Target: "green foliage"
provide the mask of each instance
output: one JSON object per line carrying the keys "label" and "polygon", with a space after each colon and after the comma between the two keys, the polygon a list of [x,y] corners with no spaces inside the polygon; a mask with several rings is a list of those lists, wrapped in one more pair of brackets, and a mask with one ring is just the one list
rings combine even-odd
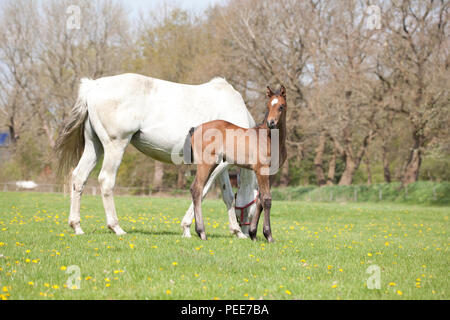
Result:
{"label": "green foliage", "polygon": [[333,201],[344,202],[350,201],[365,202],[393,202],[413,204],[446,205],[450,205],[450,182],[435,183],[426,181],[419,181],[402,188],[400,183],[383,183],[370,185],[332,186],[325,186],[321,187],[311,186],[303,186],[280,188],[273,188],[271,193],[274,200],[297,200],[335,202]]}

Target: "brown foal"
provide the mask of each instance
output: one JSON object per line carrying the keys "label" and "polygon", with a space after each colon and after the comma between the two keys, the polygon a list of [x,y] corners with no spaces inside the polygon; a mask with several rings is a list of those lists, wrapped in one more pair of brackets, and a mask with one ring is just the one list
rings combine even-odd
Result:
{"label": "brown foal", "polygon": [[[270,221],[271,197],[270,188],[275,173],[284,162],[286,158],[286,149],[285,145],[286,133],[286,91],[283,85],[280,90],[275,93],[267,86],[267,111],[263,123],[253,128],[246,129],[235,125],[229,122],[221,120],[210,121],[201,125],[196,128],[192,128],[187,138],[184,151],[188,151],[190,145],[193,157],[186,160],[193,160],[197,165],[197,172],[190,189],[193,198],[196,232],[203,241],[206,237],[202,214],[201,201],[203,189],[211,173],[220,161],[224,160],[243,168],[251,169],[256,173],[259,190],[259,198],[258,207],[250,225],[249,233],[252,240],[256,239],[257,228],[261,212],[264,209],[263,234],[269,242],[273,242]],[[278,129],[275,135],[273,129]],[[275,165],[275,172],[272,171]]]}

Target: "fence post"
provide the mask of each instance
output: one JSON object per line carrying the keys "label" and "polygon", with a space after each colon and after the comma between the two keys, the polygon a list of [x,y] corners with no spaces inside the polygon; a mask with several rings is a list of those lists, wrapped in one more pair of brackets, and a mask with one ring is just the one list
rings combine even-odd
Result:
{"label": "fence post", "polygon": [[436,186],[433,186],[433,197],[434,201],[437,201],[437,199]]}
{"label": "fence post", "polygon": [[334,201],[333,200],[333,192],[331,189],[330,194],[330,202]]}
{"label": "fence post", "polygon": [[382,189],[380,189],[379,192],[379,200],[382,201]]}
{"label": "fence post", "polygon": [[357,202],[357,189],[358,188],[354,187],[354,202]]}

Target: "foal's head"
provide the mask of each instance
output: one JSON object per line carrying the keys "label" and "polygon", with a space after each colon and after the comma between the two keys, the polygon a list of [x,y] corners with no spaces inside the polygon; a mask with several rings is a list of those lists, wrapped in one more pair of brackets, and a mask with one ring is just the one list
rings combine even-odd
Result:
{"label": "foal's head", "polygon": [[267,125],[271,130],[277,127],[282,116],[286,111],[286,91],[284,86],[282,85],[279,91],[274,93],[268,85],[266,94],[269,99],[267,105],[268,108],[266,120],[267,121]]}

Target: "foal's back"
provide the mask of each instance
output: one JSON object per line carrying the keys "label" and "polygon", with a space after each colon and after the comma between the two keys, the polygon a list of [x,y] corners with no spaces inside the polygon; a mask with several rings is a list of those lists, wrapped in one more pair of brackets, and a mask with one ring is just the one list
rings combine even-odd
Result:
{"label": "foal's back", "polygon": [[[270,139],[268,129],[262,126],[250,128],[244,128],[224,120],[214,120],[205,123],[196,128],[192,135],[191,142],[194,157],[197,163],[199,159],[205,159],[205,157],[218,159],[223,157],[224,160],[242,167],[252,169],[258,162],[267,161],[270,156]],[[266,148],[263,153],[259,152],[262,145]]]}

